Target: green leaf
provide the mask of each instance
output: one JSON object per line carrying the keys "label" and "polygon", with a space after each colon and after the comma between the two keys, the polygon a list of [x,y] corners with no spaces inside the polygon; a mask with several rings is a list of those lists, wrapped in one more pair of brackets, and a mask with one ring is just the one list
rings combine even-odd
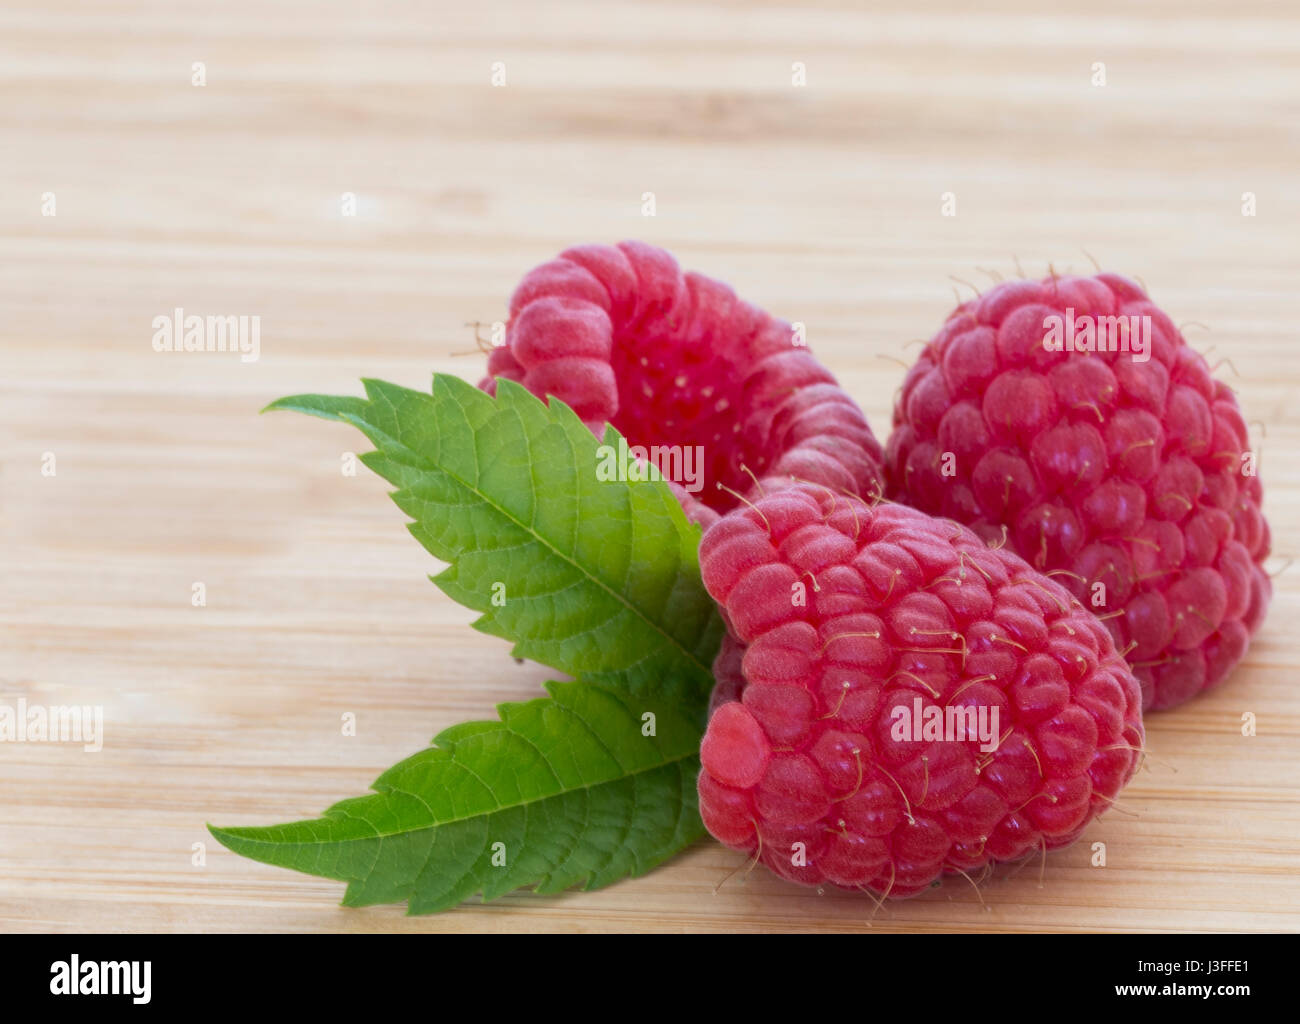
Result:
{"label": "green leaf", "polygon": [[[398,764],[374,783],[374,794],[337,803],[319,819],[262,828],[209,828],[228,849],[253,859],[347,882],[348,906],[406,899],[412,914],[446,909],[479,892],[486,900],[525,885],[550,894],[582,883],[589,889],[647,871],[704,834],[695,795],[699,744],[722,622],[699,577],[698,534],[663,481],[599,481],[597,473],[599,442],[565,404],[540,402],[520,386],[500,380],[495,399],[454,377],[436,375],[430,395],[367,379],[365,398],[306,395],[280,399],[267,409],[288,409],[356,425],[376,446],[362,461],[397,487],[392,499],[413,520],[408,529],[432,554],[450,564],[432,580],[450,597],[481,613],[474,627],[514,642],[513,652],[567,672],[578,681],[547,684],[552,697],[499,707],[500,721],[466,722],[441,732],[432,747]],[[604,443],[618,442],[611,427]]]}
{"label": "green leaf", "polygon": [[208,828],[230,850],[259,861],[348,882],[344,905],[357,906],[405,899],[412,914],[445,910],[480,892],[486,901],[527,884],[541,893],[555,893],[584,882],[587,889],[644,873],[703,835],[695,795],[700,729],[696,715],[661,700],[640,699],[619,688],[583,683],[550,683],[551,698],[499,706],[500,721],[467,723],[438,735],[434,746],[389,769],[372,785],[376,793],[335,804],[320,819],[262,828]]}
{"label": "green leaf", "polygon": [[[597,479],[598,441],[569,408],[557,400],[543,403],[517,384],[500,379],[496,399],[454,376],[435,375],[431,395],[375,380],[364,381],[368,398],[305,395],[278,400],[268,409],[291,409],[354,424],[378,449],[362,457],[367,466],[397,487],[392,499],[412,520],[410,532],[435,556],[451,564],[432,580],[451,598],[482,614],[474,628],[514,641],[514,656],[538,661],[577,677],[627,688],[631,693],[664,695],[703,707],[712,686],[711,662],[721,640],[721,621],[700,580],[696,555],[700,530],[688,522],[665,482],[606,482]],[[611,428],[604,443],[615,443],[618,435]]]}
{"label": "green leaf", "polygon": [[284,410],[292,410],[326,419],[339,420],[343,414],[360,415],[364,413],[367,400],[357,397],[339,396],[302,395],[283,398],[269,404],[261,411]]}

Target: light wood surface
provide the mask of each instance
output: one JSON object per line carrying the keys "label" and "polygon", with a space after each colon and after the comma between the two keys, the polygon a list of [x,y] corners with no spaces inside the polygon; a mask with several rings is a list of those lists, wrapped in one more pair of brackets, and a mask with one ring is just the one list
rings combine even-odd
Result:
{"label": "light wood surface", "polygon": [[[1104,266],[1139,277],[1238,392],[1259,444],[1278,570],[1300,543],[1300,349],[1297,345],[1300,215],[1300,17],[1293,3],[1030,3],[846,3],[396,3],[11,0],[0,14],[0,693],[34,702],[103,704],[107,740],[97,755],[66,744],[0,744],[0,928],[7,930],[849,930],[1300,929],[1300,567],[1279,574],[1270,618],[1234,679],[1216,693],[1149,720],[1149,766],[1079,845],[973,888],[962,880],[878,911],[865,898],[793,888],[760,870],[728,879],[741,856],[706,842],[648,876],[593,893],[513,897],[421,919],[396,906],[341,910],[342,885],[240,860],[208,839],[202,824],[264,824],[317,815],[452,724],[535,694],[547,671],[516,663],[424,578],[438,567],[406,532],[378,477],[341,475],[341,453],[366,447],[352,429],[257,409],[287,392],[357,393],[362,374],[422,387],[433,370],[480,376],[469,321],[500,320],[518,276],[570,243],[644,237],[806,329],[812,347],[863,405],[882,440],[910,341],[930,335],[960,292],[1001,273]],[[262,359],[153,352],[151,320],[173,311],[261,316]],[[1092,868],[1090,842],[1106,843],[1107,866]],[[1257,715],[1258,736],[1241,736],[1242,712]],[[344,192],[357,195],[357,217],[339,215]],[[340,735],[343,713],[356,713],[357,736]],[[791,86],[793,62],[806,64],[807,86]],[[206,584],[207,607],[191,606],[194,582]],[[206,866],[191,864],[194,842],[207,842]],[[206,63],[206,86],[191,85],[193,62]],[[656,217],[642,216],[642,193],[655,193]]]}

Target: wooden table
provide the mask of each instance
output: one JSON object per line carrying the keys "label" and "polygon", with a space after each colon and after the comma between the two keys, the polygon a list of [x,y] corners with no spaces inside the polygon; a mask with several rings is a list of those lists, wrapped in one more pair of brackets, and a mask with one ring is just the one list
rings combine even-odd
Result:
{"label": "wooden table", "polygon": [[[365,447],[352,429],[257,409],[287,392],[356,392],[362,374],[424,387],[432,370],[479,376],[471,321],[497,321],[520,274],[570,243],[644,237],[786,318],[806,322],[810,344],[862,404],[883,438],[902,366],[961,294],[999,274],[1106,266],[1139,277],[1238,392],[1259,443],[1278,571],[1300,543],[1300,367],[1297,236],[1300,232],[1300,18],[1281,4],[1100,1],[1046,13],[1030,0],[1002,0],[975,18],[968,3],[749,3],[290,3],[15,0],[0,10],[0,692],[42,702],[103,704],[107,742],[98,755],[64,744],[0,744],[0,927],[9,930],[1006,930],[1300,929],[1299,568],[1279,574],[1271,617],[1229,686],[1149,722],[1149,766],[1086,838],[1107,844],[1107,867],[1092,868],[1088,841],[973,888],[960,880],[877,912],[866,899],[792,888],[761,871],[728,879],[742,858],[707,842],[643,879],[548,899],[523,894],[429,918],[405,918],[402,906],[341,910],[341,885],[241,860],[208,839],[203,823],[263,824],[314,816],[452,724],[535,694],[547,670],[516,663],[424,578],[438,567],[406,532],[378,477],[340,473],[341,453]],[[154,352],[151,321],[173,311],[261,316],[261,359]],[[1258,735],[1241,736],[1242,712],[1257,715]],[[343,713],[356,714],[357,736],[340,735]]]}

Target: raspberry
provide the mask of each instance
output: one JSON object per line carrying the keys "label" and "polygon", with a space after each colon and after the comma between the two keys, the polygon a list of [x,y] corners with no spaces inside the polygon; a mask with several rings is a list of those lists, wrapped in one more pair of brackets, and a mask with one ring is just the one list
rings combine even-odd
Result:
{"label": "raspberry", "polygon": [[[811,885],[828,883],[897,897],[916,894],[948,871],[967,871],[1073,843],[1093,817],[1107,809],[1135,771],[1144,740],[1140,688],[1102,624],[1057,584],[1008,551],[991,548],[966,527],[899,505],[877,504],[803,484],[787,487],[721,517],[701,538],[700,561],[705,586],[721,606],[731,635],[719,656],[719,690],[701,749],[700,808],[707,829],[724,844],[755,855],[783,878]],[[937,715],[943,726],[920,725]]]}
{"label": "raspberry", "polygon": [[517,381],[538,397],[555,396],[568,404],[599,436],[611,422],[633,446],[697,446],[705,458],[700,489],[695,495],[673,486],[689,516],[706,525],[735,504],[760,476],[795,477],[860,494],[880,494],[882,451],[858,406],[796,338],[791,326],[739,299],[728,285],[693,272],[683,273],[670,253],[637,241],[613,246],[587,245],[573,248],[526,274],[512,296],[505,344],[491,351],[482,388],[493,394],[497,376]]}
{"label": "raspberry", "polygon": [[[1036,568],[1062,577],[1063,585],[1101,617],[1135,668],[1147,710],[1171,707],[1222,681],[1242,657],[1268,606],[1272,585],[1262,566],[1270,547],[1269,528],[1261,513],[1262,488],[1248,449],[1247,429],[1233,394],[1138,285],[1115,274],[1006,282],[954,311],[905,378],[885,459],[891,497],[967,524],[986,539],[1002,536]],[[1069,331],[1075,349],[1048,350],[1049,317],[1057,317],[1062,342]],[[1107,322],[1108,317],[1150,318],[1145,362],[1140,359],[1143,320]]]}

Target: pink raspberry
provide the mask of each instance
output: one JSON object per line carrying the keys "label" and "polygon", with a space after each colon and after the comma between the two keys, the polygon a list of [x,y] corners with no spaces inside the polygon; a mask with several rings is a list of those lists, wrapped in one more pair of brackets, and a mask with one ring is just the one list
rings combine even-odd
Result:
{"label": "pink raspberry", "polygon": [[777,491],[724,516],[704,533],[699,555],[705,586],[720,604],[732,637],[719,656],[721,693],[702,742],[699,793],[703,821],[717,840],[756,856],[783,878],[905,896],[920,892],[947,871],[964,871],[1071,844],[1133,776],[1144,740],[1140,689],[1105,628],[1061,587],[1008,551],[992,549],[965,527],[898,505],[868,503],[821,487],[798,485]]}
{"label": "pink raspberry", "polygon": [[880,494],[882,452],[858,406],[796,338],[792,326],[739,299],[728,285],[693,272],[683,273],[670,253],[637,241],[612,246],[588,245],[573,248],[527,273],[512,295],[505,345],[492,350],[482,388],[494,394],[496,376],[518,381],[539,398],[554,395],[569,405],[600,436],[609,421],[635,446],[698,446],[704,457],[703,487],[694,495],[674,486],[689,516],[706,525],[732,506],[761,476],[795,477],[860,494]]}
{"label": "pink raspberry", "polygon": [[909,371],[896,405],[886,469],[893,498],[966,524],[987,539],[1002,536],[1034,566],[1053,575],[1102,618],[1135,670],[1147,709],[1171,707],[1222,681],[1242,657],[1268,606],[1272,585],[1262,566],[1271,545],[1245,422],[1233,394],[1138,285],[1115,274],[1006,282],[955,310]]}

